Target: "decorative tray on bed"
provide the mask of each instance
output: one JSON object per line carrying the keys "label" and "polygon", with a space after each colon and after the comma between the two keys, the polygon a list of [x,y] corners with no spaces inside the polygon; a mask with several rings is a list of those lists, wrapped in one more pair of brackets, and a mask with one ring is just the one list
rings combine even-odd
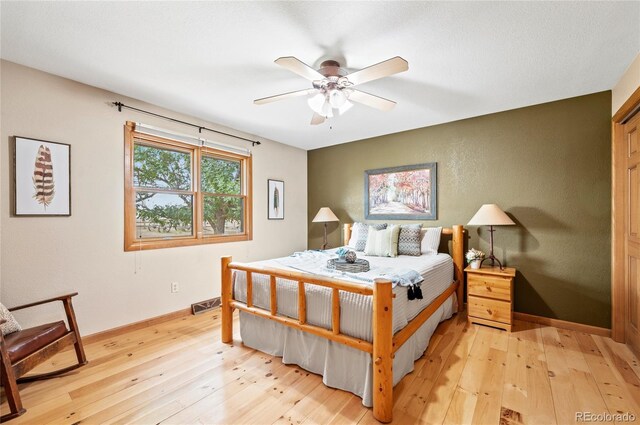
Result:
{"label": "decorative tray on bed", "polygon": [[346,272],[357,273],[362,272],[366,272],[370,270],[369,263],[367,260],[361,259],[356,259],[354,263],[350,263],[343,259],[335,258],[337,259],[331,259],[327,261],[327,267],[330,269],[334,269]]}

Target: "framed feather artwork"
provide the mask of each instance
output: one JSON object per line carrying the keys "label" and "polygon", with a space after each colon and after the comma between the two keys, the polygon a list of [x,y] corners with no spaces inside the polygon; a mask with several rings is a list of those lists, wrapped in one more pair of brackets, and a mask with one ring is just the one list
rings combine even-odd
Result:
{"label": "framed feather artwork", "polygon": [[14,216],[71,216],[70,145],[66,144],[15,136],[13,172],[14,176]]}
{"label": "framed feather artwork", "polygon": [[283,181],[268,179],[268,220],[284,220],[284,183]]}

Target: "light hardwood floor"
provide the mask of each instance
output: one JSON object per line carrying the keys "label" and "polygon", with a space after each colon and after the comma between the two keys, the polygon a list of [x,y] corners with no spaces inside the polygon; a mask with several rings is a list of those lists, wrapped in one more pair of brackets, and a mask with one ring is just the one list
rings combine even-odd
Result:
{"label": "light hardwood floor", "polygon": [[[174,320],[86,345],[89,365],[62,378],[20,385],[27,414],[10,422],[14,425],[56,423],[71,424],[134,423],[138,424],[243,423],[268,424],[376,424],[370,409],[363,407],[359,398],[349,393],[324,386],[320,377],[293,366],[283,365],[279,359],[242,346],[236,334],[234,345],[221,344],[219,311]],[[466,323],[466,315],[459,315],[439,326],[425,355],[416,362],[414,372],[406,376],[395,388],[394,424],[450,424],[467,423],[490,424],[566,424],[575,422],[576,412],[609,413],[632,413],[640,420],[640,364],[627,347],[602,337],[517,321],[512,333]],[[64,353],[54,358],[41,370],[70,363],[71,356]],[[8,408],[3,398],[2,412]]]}

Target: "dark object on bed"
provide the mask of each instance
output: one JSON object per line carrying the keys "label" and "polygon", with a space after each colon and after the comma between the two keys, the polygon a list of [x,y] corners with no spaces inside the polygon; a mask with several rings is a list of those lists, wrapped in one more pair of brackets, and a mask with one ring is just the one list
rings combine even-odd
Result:
{"label": "dark object on bed", "polygon": [[[70,329],[67,329],[63,321],[38,326],[11,333],[0,337],[0,356],[2,360],[0,368],[2,382],[11,412],[0,417],[0,423],[21,415],[26,412],[22,405],[17,383],[51,378],[85,365],[87,362],[80,335],[71,299],[76,293],[65,295],[12,308],[8,311],[15,311],[56,301],[62,301]],[[71,344],[74,345],[78,363],[55,371],[23,377],[26,373]]]}
{"label": "dark object on bed", "polygon": [[357,254],[353,251],[348,251],[345,256],[345,260],[349,263],[355,263],[357,259]]}
{"label": "dark object on bed", "polygon": [[408,300],[423,299],[422,291],[421,290],[419,285],[412,285],[408,286],[407,294]]}

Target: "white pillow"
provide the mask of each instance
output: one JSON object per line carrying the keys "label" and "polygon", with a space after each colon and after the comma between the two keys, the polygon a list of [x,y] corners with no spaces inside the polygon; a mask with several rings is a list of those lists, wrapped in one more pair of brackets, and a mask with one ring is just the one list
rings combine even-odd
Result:
{"label": "white pillow", "polygon": [[355,222],[352,227],[352,235],[349,241],[348,246],[357,251],[364,251],[365,248],[369,230],[370,227],[377,230],[383,229],[387,227],[387,223],[380,224],[376,224],[368,225],[364,223]]}
{"label": "white pillow", "polygon": [[4,305],[0,303],[0,319],[6,320],[6,322],[0,326],[1,330],[3,336],[15,332],[23,330],[16,320],[13,315]]}
{"label": "white pillow", "polygon": [[437,254],[440,242],[442,227],[432,227],[428,228],[422,228],[421,249],[421,254]]}
{"label": "white pillow", "polygon": [[348,242],[348,247],[355,249],[357,241],[358,241],[360,230],[361,228],[360,223],[355,222],[352,226],[350,238]]}
{"label": "white pillow", "polygon": [[400,230],[400,226],[396,225],[390,225],[385,229],[377,230],[373,227],[369,228],[366,245],[364,251],[365,255],[371,256],[392,257],[398,257],[398,242]]}

